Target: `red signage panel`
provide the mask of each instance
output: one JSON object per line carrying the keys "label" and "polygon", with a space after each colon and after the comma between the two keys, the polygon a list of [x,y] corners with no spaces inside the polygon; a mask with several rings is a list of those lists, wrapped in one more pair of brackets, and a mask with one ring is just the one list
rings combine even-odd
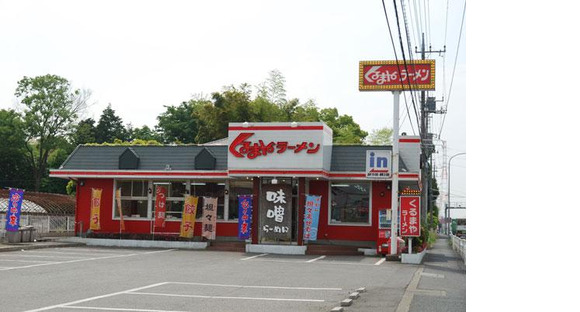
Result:
{"label": "red signage panel", "polygon": [[421,229],[420,220],[420,196],[400,196],[400,206],[401,210],[400,215],[400,235],[407,237],[416,237],[420,236]]}
{"label": "red signage panel", "polygon": [[165,227],[166,209],[166,198],[167,190],[165,187],[161,186],[156,186],[155,212],[155,227],[160,228],[161,228]]}
{"label": "red signage panel", "polygon": [[377,91],[382,90],[393,91],[416,90],[435,90],[435,60],[416,60],[412,61],[359,61],[359,91]]}

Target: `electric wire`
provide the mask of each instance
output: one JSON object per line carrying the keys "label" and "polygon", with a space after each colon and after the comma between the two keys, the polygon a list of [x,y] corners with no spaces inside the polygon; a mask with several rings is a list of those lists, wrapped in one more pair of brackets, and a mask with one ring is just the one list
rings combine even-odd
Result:
{"label": "electric wire", "polygon": [[439,133],[438,135],[440,136],[445,122],[448,111],[448,107],[451,96],[451,93],[454,80],[459,50],[460,45],[462,36],[462,32],[464,23],[466,8],[466,0],[464,3],[462,19],[456,51],[454,65],[448,94],[445,106],[445,112]]}
{"label": "electric wire", "polygon": [[[403,61],[404,66],[407,73],[409,72],[408,70],[407,61],[405,56],[404,47],[402,39],[402,34],[401,32],[396,0],[392,0],[394,5],[398,31],[399,35],[399,41],[401,49]],[[417,110],[417,106],[415,102],[413,97],[411,97],[414,111],[416,119],[417,119],[417,124],[420,125],[419,116]],[[419,131],[419,136],[423,138],[422,130],[420,126],[418,127]],[[407,82],[410,90],[412,89],[411,87],[410,78]],[[401,72],[400,67],[398,62],[397,61],[397,65],[399,73]],[[401,80],[401,84],[404,90],[404,84]]]}
{"label": "electric wire", "polygon": [[[392,34],[392,32],[386,9],[386,4],[385,6],[384,0],[382,0],[382,2],[384,13],[386,20],[393,49],[395,57],[395,60],[398,65],[398,60],[396,48]],[[410,122],[413,133],[415,136],[415,132],[411,118],[406,98],[405,96],[403,97],[405,102],[407,113],[409,116],[409,122]],[[418,127],[419,129],[419,124]]]}

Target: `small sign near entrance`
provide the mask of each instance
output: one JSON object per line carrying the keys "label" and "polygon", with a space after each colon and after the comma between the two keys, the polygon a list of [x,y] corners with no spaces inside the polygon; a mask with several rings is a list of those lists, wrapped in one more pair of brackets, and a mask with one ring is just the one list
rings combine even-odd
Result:
{"label": "small sign near entrance", "polygon": [[391,178],[391,164],[392,152],[389,150],[367,150],[366,159],[366,177],[370,179],[386,179]]}

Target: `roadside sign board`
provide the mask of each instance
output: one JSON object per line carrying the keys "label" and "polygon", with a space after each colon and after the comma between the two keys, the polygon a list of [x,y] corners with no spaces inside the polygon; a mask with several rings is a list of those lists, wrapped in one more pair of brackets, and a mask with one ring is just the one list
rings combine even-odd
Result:
{"label": "roadside sign board", "polygon": [[400,199],[401,214],[400,215],[400,232],[401,236],[408,237],[416,237],[420,236],[421,231],[420,216],[420,196],[401,196]]}
{"label": "roadside sign board", "polygon": [[402,61],[359,61],[359,91],[393,91],[416,90],[435,90],[435,60],[415,60],[406,62]]}

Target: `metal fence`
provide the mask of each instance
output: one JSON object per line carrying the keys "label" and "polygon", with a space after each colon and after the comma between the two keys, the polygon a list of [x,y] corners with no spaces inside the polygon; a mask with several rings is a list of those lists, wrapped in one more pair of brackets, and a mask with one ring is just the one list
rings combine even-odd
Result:
{"label": "metal fence", "polygon": [[461,256],[464,261],[465,265],[466,263],[466,240],[453,235],[452,237],[451,235],[452,244],[452,248]]}
{"label": "metal fence", "polygon": [[[37,235],[41,237],[52,236],[74,236],[75,224],[75,220],[74,216],[65,216],[57,215],[59,216],[43,215],[20,215],[20,226],[32,226],[35,230]],[[6,218],[5,214],[0,214],[0,237],[5,237],[5,232]]]}

